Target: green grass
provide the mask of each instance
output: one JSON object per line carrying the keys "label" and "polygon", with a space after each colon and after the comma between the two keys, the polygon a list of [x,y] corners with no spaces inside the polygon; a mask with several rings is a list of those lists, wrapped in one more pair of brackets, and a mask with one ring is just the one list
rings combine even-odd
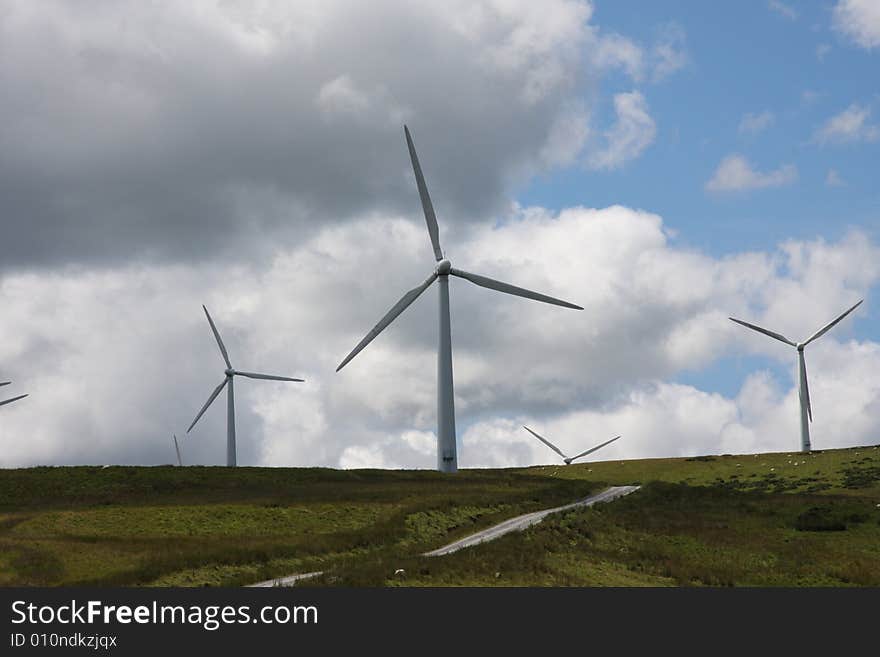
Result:
{"label": "green grass", "polygon": [[423,551],[439,540],[450,540],[517,514],[582,497],[595,488],[595,482],[545,479],[512,471],[471,471],[450,478],[431,471],[339,471],[326,469],[73,467],[0,470],[0,585],[236,585],[306,570],[328,569],[392,549]]}
{"label": "green grass", "polygon": [[[467,470],[451,477],[428,471],[342,471],[323,469],[168,467],[70,467],[0,470],[0,585],[237,585],[299,572],[323,570],[325,575],[299,585],[388,586],[675,586],[679,585],[744,586],[880,586],[880,449],[869,447],[821,452],[620,461],[504,470]],[[641,491],[613,503],[556,514],[526,531],[442,557],[428,558],[418,555],[506,518],[573,501],[610,484],[642,483]]]}

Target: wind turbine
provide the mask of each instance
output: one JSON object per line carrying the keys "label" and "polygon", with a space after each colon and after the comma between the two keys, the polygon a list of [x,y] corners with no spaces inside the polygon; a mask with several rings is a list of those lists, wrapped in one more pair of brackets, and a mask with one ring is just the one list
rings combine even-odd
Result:
{"label": "wind turbine", "polygon": [[549,441],[538,434],[526,426],[522,427],[562,457],[566,465],[570,465],[575,460],[594,452],[607,445],[619,439],[622,436],[617,436],[592,448],[571,457],[566,456],[561,450]]}
{"label": "wind turbine", "polygon": [[[24,394],[6,400],[0,401],[0,406],[2,406],[13,402],[19,400],[28,396],[28,394]],[[0,382],[0,387],[11,384],[11,382],[7,381],[5,382]]]}
{"label": "wind turbine", "polygon": [[177,461],[178,466],[182,466],[182,460],[180,451],[178,441],[175,434],[173,434],[173,442],[175,450]]}
{"label": "wind turbine", "polygon": [[236,448],[233,377],[237,375],[255,379],[282,381],[303,382],[303,379],[239,371],[232,368],[226,348],[212,319],[204,304],[203,308],[217,343],[226,366],[224,379],[215,389],[187,430],[188,434],[225,386],[228,386],[227,395],[227,465],[231,467],[236,466]]}
{"label": "wind turbine", "polygon": [[817,331],[804,342],[797,343],[780,334],[750,323],[730,317],[732,321],[766,335],[796,348],[798,353],[799,367],[799,395],[801,427],[801,452],[811,452],[809,425],[812,420],[811,404],[809,394],[804,352],[806,346],[823,335],[859,306],[864,300],[860,300],[855,304],[835,319]]}
{"label": "wind turbine", "polygon": [[444,257],[439,241],[439,230],[435,214],[409,130],[404,126],[406,140],[436,262],[433,272],[423,283],[407,292],[370,331],[337,367],[337,373],[376,337],[436,280],[439,281],[439,335],[437,385],[437,406],[438,436],[437,469],[443,472],[453,473],[457,471],[457,456],[454,409],[454,395],[448,281],[450,275],[465,279],[479,286],[513,295],[579,310],[584,309],[574,304],[452,267],[450,261]]}

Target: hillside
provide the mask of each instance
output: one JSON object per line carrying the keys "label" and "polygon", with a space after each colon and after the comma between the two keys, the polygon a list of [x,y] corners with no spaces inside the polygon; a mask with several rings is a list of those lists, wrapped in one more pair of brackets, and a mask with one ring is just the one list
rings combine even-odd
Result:
{"label": "hillside", "polygon": [[[327,574],[299,585],[831,585],[880,585],[880,451],[876,446],[802,454],[792,453],[621,461],[499,470],[465,470],[452,477],[429,471],[342,471],[327,469],[172,467],[50,467],[0,471],[0,585],[238,585],[297,572],[323,570]],[[443,557],[425,558],[419,554],[512,516],[569,502],[610,484],[642,483],[642,490],[611,504],[556,514],[527,531]]]}

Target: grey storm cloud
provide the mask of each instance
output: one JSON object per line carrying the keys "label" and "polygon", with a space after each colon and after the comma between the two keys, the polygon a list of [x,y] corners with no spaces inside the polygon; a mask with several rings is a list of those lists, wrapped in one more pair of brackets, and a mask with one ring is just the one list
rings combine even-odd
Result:
{"label": "grey storm cloud", "polygon": [[157,261],[210,260],[292,239],[323,225],[374,212],[417,214],[419,210],[402,133],[403,122],[410,122],[438,208],[447,222],[481,221],[504,208],[506,190],[533,171],[572,156],[572,143],[559,143],[558,128],[588,121],[584,103],[598,75],[589,54],[599,38],[588,3],[558,1],[543,7],[456,2],[428,6],[411,2],[243,3],[77,2],[6,2],[0,13],[0,190],[4,216],[0,260],[5,267],[124,261],[133,257]]}

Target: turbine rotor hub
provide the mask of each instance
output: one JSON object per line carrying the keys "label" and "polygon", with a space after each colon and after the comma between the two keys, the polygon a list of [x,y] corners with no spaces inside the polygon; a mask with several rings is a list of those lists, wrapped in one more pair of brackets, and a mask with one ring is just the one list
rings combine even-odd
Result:
{"label": "turbine rotor hub", "polygon": [[798,343],[796,346],[796,347],[799,352],[803,352],[805,348],[806,344],[804,343]]}
{"label": "turbine rotor hub", "polygon": [[448,259],[444,258],[438,262],[435,268],[435,273],[438,275],[448,275],[451,270],[451,263]]}
{"label": "turbine rotor hub", "polygon": [[227,377],[231,377],[235,374],[235,370],[231,368],[229,368],[225,370],[225,373]]}

